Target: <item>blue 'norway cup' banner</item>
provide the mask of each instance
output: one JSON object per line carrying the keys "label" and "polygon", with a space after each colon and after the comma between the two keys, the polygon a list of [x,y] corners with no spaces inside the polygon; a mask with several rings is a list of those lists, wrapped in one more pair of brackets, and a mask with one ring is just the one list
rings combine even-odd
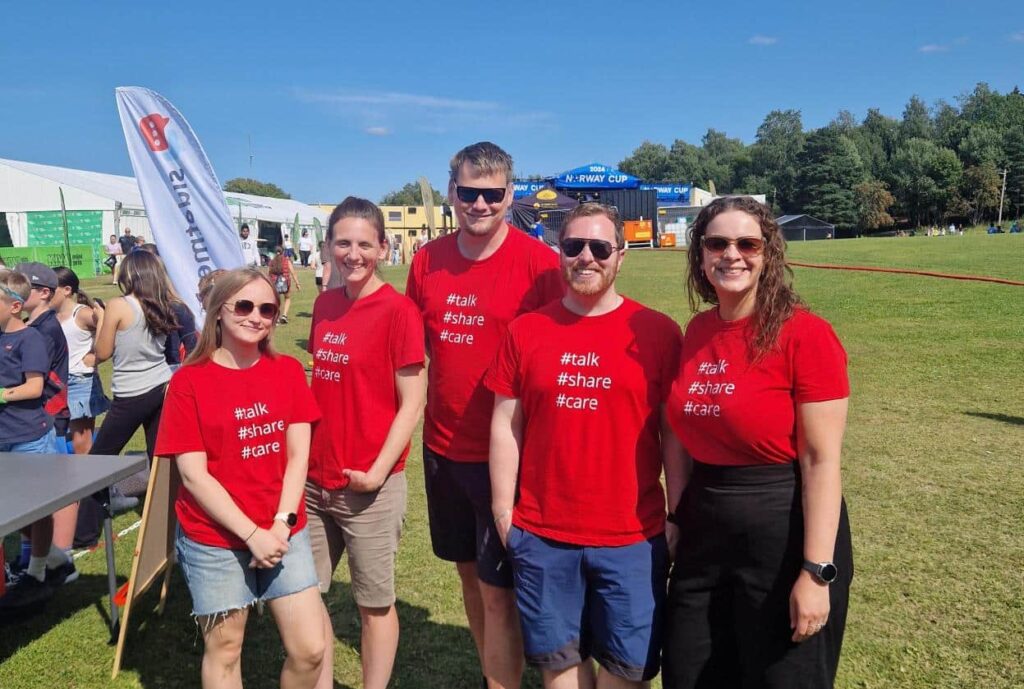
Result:
{"label": "blue 'norway cup' banner", "polygon": [[233,221],[216,175],[191,127],[178,110],[162,96],[148,89],[136,87],[118,87],[116,91],[117,104],[130,158],[154,238],[175,289],[196,316],[197,324],[201,325],[205,315],[197,296],[199,278],[214,270],[242,267],[245,263]]}

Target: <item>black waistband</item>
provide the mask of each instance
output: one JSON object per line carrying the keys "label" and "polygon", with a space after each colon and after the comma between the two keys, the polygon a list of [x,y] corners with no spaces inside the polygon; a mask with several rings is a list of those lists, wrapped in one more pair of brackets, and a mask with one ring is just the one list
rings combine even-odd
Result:
{"label": "black waistband", "polygon": [[731,465],[719,465],[693,460],[693,468],[690,481],[704,485],[721,486],[754,486],[774,484],[790,484],[800,479],[800,467],[797,461],[784,464],[772,464],[737,466]]}

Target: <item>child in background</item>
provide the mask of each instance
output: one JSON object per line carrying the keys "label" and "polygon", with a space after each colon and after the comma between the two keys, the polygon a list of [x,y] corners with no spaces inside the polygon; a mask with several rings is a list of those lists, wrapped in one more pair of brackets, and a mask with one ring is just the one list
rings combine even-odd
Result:
{"label": "child in background", "polygon": [[[109,399],[105,396],[100,378],[95,371],[95,356],[93,352],[96,334],[102,324],[103,308],[80,290],[80,279],[70,268],[58,267],[53,269],[59,282],[57,290],[59,305],[57,316],[67,342],[69,359],[68,404],[70,415],[70,437],[74,454],[88,454],[92,446],[96,418],[108,410],[110,405]],[[54,513],[54,545],[67,551],[71,549],[77,522],[78,506],[77,502]],[[64,441],[60,436],[58,442]]]}
{"label": "child in background", "polygon": [[[52,421],[43,408],[44,380],[50,369],[45,339],[37,330],[27,327],[22,320],[24,305],[31,295],[32,287],[25,275],[4,269],[0,273],[0,451],[39,454],[52,453]],[[52,588],[46,581],[48,552],[40,552],[40,556],[32,555],[25,571],[9,582],[5,595],[0,598],[0,615],[42,603],[52,596]],[[37,544],[46,542],[48,551],[52,533],[52,517],[47,517],[32,525],[32,536]]]}
{"label": "child in background", "polygon": [[[30,294],[23,307],[29,314],[27,325],[37,330],[43,337],[50,365],[44,383],[43,399],[44,411],[50,416],[52,423],[50,436],[51,447],[47,452],[66,453],[66,447],[63,442],[70,424],[70,413],[68,408],[67,383],[69,375],[67,342],[56,313],[63,301],[64,295],[58,288],[59,284],[56,273],[50,267],[38,262],[18,263],[15,269],[29,280],[31,287]],[[54,570],[49,576],[50,583],[57,585],[77,579],[78,575],[68,555],[61,549],[52,547],[53,521],[48,517],[48,525],[44,528],[36,527],[22,532],[26,534],[31,533],[31,557],[50,557],[47,567]]]}
{"label": "child in background", "polygon": [[95,357],[93,350],[96,335],[102,322],[103,308],[80,289],[80,281],[75,272],[65,267],[58,267],[54,269],[58,279],[58,289],[60,305],[56,313],[68,345],[69,359],[68,402],[70,417],[70,432],[74,454],[87,454],[91,448],[95,419],[109,409],[109,399],[105,396],[101,381],[95,373]]}
{"label": "child in background", "polygon": [[[58,291],[59,281],[53,269],[39,262],[19,263],[14,269],[27,277],[31,285],[31,292],[23,307],[29,314],[27,324],[44,335],[50,366],[44,387],[43,399],[45,411],[53,418],[56,437],[63,438],[68,430],[70,418],[67,400],[68,362],[68,345],[56,313],[61,307],[64,296],[63,292]],[[57,451],[56,444],[52,451]]]}

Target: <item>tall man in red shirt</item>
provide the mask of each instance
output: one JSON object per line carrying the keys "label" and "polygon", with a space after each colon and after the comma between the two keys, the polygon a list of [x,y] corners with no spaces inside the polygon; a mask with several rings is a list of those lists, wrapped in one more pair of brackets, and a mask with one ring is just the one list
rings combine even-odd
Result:
{"label": "tall man in red shirt", "polygon": [[494,395],[481,383],[512,318],[540,307],[563,294],[556,255],[544,245],[504,221],[513,198],[512,158],[494,143],[482,142],[464,148],[451,159],[448,195],[458,223],[458,231],[429,242],[414,256],[406,293],[422,310],[429,363],[423,456],[432,546],[437,557],[457,563],[468,621],[490,689],[518,687],[522,672],[522,648],[512,589],[512,574],[495,529],[488,472],[489,432]]}
{"label": "tall man in red shirt", "polygon": [[511,561],[527,661],[541,668],[546,688],[595,687],[591,656],[598,662],[597,688],[638,687],[658,673],[660,652],[661,618],[669,559],[665,533],[665,498],[661,485],[661,410],[675,375],[681,344],[680,327],[668,317],[618,294],[614,284],[625,253],[622,223],[614,208],[592,203],[579,206],[568,215],[559,238],[563,276],[570,288],[563,299],[514,320],[484,383],[496,394],[491,433],[492,512]]}

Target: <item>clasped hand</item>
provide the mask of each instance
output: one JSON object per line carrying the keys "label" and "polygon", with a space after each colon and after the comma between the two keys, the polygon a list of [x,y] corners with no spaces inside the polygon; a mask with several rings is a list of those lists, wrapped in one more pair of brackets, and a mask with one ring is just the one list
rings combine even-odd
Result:
{"label": "clasped hand", "polygon": [[253,556],[249,564],[249,568],[272,568],[279,564],[289,548],[288,538],[290,533],[289,528],[281,522],[275,520],[274,525],[269,529],[258,528],[246,542]]}

